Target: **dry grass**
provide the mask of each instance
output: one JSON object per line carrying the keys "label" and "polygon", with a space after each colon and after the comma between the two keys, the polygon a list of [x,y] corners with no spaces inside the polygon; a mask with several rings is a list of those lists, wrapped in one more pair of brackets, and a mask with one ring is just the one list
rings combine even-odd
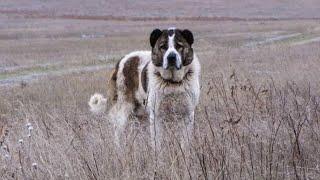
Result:
{"label": "dry grass", "polygon": [[[89,113],[86,101],[94,91],[105,92],[105,73],[99,73],[94,76],[88,75],[76,76],[54,79],[20,89],[16,88],[10,92],[2,92],[0,108],[4,118],[10,121],[10,130],[1,147],[1,165],[0,170],[2,179],[139,179],[150,179],[155,173],[163,179],[183,179],[188,178],[199,179],[316,179],[320,177],[319,161],[320,131],[319,115],[320,111],[320,100],[308,87],[300,88],[295,83],[289,82],[282,88],[275,85],[272,80],[260,86],[256,86],[249,81],[241,81],[235,73],[230,77],[216,76],[206,80],[202,88],[202,100],[196,113],[196,127],[191,144],[191,152],[181,152],[181,146],[174,136],[169,136],[164,147],[165,159],[162,163],[154,163],[154,156],[148,142],[148,136],[138,128],[131,132],[130,140],[120,151],[116,149],[113,140],[113,128],[109,121],[103,116],[96,116]],[[33,130],[28,130],[27,123],[31,123]],[[54,82],[56,86],[47,86]],[[186,158],[190,159],[187,164]]]}
{"label": "dry grass", "polygon": [[[89,112],[87,102],[90,96],[95,92],[106,92],[107,72],[103,71],[79,73],[55,77],[44,77],[36,82],[27,82],[20,86],[0,87],[0,133],[2,138],[0,148],[0,179],[150,179],[154,176],[165,179],[320,179],[320,173],[320,117],[319,44],[315,43],[298,46],[291,46],[296,42],[320,35],[318,21],[262,21],[244,22],[222,21],[194,22],[188,21],[130,22],[104,21],[27,19],[11,18],[6,25],[0,23],[0,38],[1,68],[13,68],[12,74],[44,65],[56,68],[104,64],[100,56],[107,60],[113,60],[132,50],[148,48],[147,35],[155,27],[165,28],[173,25],[190,28],[195,32],[196,40],[195,48],[202,62],[202,87],[201,102],[196,112],[196,126],[190,146],[190,152],[184,152],[174,134],[170,132],[164,147],[164,161],[155,163],[156,156],[152,151],[149,143],[148,134],[135,123],[128,130],[128,143],[120,150],[116,149],[113,140],[113,126],[104,115],[94,115]],[[251,42],[258,42],[274,37],[301,32],[301,36],[265,44],[257,47],[244,46]],[[104,34],[107,36],[87,39],[81,37],[82,34]],[[0,78],[5,75],[7,71],[0,71]]]}

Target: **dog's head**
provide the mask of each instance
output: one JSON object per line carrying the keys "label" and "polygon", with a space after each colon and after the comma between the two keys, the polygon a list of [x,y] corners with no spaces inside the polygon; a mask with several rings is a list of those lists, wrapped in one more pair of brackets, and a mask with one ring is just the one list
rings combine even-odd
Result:
{"label": "dog's head", "polygon": [[183,30],[172,28],[164,30],[157,29],[153,30],[150,36],[150,44],[152,48],[152,62],[156,68],[154,69],[156,70],[155,74],[159,75],[164,80],[168,82],[177,83],[181,82],[189,71],[188,65],[192,64],[193,58],[193,52],[192,45],[194,41],[193,35],[191,31],[187,29]]}

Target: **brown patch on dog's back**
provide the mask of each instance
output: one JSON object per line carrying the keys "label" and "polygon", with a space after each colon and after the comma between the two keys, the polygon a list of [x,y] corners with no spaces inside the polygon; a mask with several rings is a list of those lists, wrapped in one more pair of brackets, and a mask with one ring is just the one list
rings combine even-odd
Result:
{"label": "brown patch on dog's back", "polygon": [[129,58],[125,64],[124,65],[123,69],[124,81],[125,81],[124,83],[126,87],[125,93],[126,99],[129,102],[134,102],[136,101],[135,97],[135,93],[138,89],[139,85],[139,75],[138,68],[140,60],[138,56],[134,56],[134,57]]}
{"label": "brown patch on dog's back", "polygon": [[147,63],[143,69],[141,75],[141,83],[144,91],[147,92],[148,88],[148,75],[147,77],[148,73],[148,68],[147,68],[149,63]]}

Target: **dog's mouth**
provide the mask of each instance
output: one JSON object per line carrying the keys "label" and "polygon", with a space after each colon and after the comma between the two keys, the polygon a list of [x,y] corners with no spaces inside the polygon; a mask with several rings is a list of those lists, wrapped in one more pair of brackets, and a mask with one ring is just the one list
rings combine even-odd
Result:
{"label": "dog's mouth", "polygon": [[162,78],[165,83],[176,84],[177,85],[182,84],[182,80],[178,81],[176,81],[172,79],[166,79]]}
{"label": "dog's mouth", "polygon": [[171,76],[171,78],[164,78],[161,74],[160,72],[156,72],[154,73],[159,79],[160,77],[162,81],[167,84],[178,85],[184,84],[183,83],[183,82],[189,79],[193,73],[193,72],[190,68],[187,73],[185,73],[182,79],[178,80],[175,79],[174,75]]}

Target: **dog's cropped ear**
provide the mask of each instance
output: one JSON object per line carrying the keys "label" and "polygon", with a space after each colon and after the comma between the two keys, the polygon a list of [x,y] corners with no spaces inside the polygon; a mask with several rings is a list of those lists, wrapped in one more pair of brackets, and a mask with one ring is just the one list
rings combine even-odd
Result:
{"label": "dog's cropped ear", "polygon": [[153,49],[159,37],[161,36],[162,32],[160,29],[154,29],[151,34],[150,37],[150,44]]}
{"label": "dog's cropped ear", "polygon": [[182,35],[185,39],[190,45],[190,46],[194,43],[194,39],[193,35],[191,31],[187,29],[183,30],[181,33]]}

